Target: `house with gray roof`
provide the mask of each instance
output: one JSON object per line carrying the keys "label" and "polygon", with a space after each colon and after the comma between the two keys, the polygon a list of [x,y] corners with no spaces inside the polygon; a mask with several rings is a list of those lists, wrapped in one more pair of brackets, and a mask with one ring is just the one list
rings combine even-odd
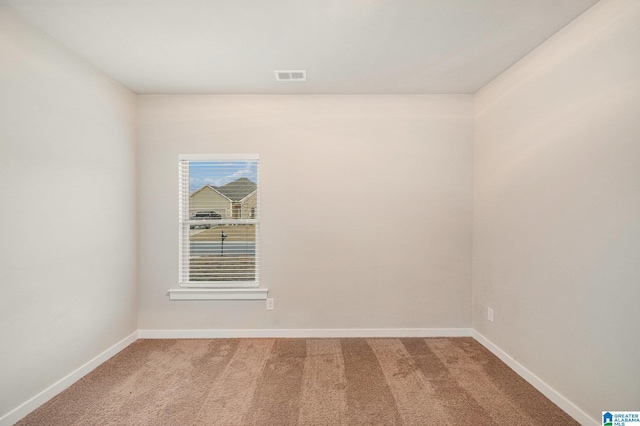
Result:
{"label": "house with gray roof", "polygon": [[255,217],[257,202],[257,185],[247,178],[243,177],[219,187],[210,185],[205,185],[190,195],[190,216],[194,215],[198,212],[207,212],[214,211],[220,215],[222,219],[251,219]]}

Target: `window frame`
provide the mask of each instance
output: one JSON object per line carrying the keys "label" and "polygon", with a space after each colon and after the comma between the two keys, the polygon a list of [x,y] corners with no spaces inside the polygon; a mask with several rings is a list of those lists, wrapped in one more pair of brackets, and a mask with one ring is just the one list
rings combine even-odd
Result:
{"label": "window frame", "polygon": [[[179,176],[179,204],[178,225],[179,231],[178,252],[179,260],[178,281],[181,292],[176,289],[169,291],[172,299],[206,299],[210,298],[221,299],[266,299],[266,289],[260,288],[260,177],[260,160],[258,154],[181,154],[178,156],[179,164],[178,170]],[[256,175],[256,216],[246,219],[234,217],[232,204],[232,213],[230,218],[193,221],[190,217],[190,188],[189,169],[185,170],[185,161],[190,167],[190,162],[230,162],[255,161],[257,166]],[[255,226],[255,241],[254,245],[255,261],[255,280],[243,281],[209,281],[203,282],[189,281],[189,265],[184,263],[190,258],[190,224],[251,224]],[[207,297],[207,292],[198,292],[199,289],[204,290],[219,290],[219,297]],[[238,289],[238,293],[228,291]]]}

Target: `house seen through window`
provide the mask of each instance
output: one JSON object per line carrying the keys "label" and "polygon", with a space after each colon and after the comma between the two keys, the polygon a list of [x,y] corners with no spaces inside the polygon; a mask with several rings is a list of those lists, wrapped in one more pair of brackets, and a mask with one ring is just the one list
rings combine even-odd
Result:
{"label": "house seen through window", "polygon": [[181,155],[179,161],[179,190],[180,285],[184,287],[257,287],[259,283],[259,181],[258,155]]}

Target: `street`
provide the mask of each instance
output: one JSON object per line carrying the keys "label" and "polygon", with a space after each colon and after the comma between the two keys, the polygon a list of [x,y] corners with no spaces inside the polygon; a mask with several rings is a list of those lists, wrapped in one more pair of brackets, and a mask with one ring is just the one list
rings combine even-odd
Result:
{"label": "street", "polygon": [[213,241],[193,242],[190,243],[190,252],[191,256],[218,255],[222,255],[222,248],[224,248],[224,255],[234,256],[235,255],[251,256],[255,255],[255,243],[252,241],[225,241],[223,245],[220,241]]}

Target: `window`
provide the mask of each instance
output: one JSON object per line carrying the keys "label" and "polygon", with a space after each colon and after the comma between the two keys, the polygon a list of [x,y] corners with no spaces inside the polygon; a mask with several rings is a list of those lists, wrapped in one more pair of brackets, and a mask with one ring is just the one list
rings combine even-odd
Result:
{"label": "window", "polygon": [[[169,290],[172,299],[203,298],[223,298],[227,299],[266,298],[266,288],[258,293],[248,291],[259,286],[259,157],[254,154],[238,155],[180,155],[179,160],[179,281],[181,289]],[[198,292],[197,289],[222,289],[218,294],[231,295],[233,297],[179,297],[186,294],[195,295],[211,294],[211,292]],[[237,289],[237,292],[224,291],[224,289]],[[245,297],[241,295],[256,295],[260,297]]]}

